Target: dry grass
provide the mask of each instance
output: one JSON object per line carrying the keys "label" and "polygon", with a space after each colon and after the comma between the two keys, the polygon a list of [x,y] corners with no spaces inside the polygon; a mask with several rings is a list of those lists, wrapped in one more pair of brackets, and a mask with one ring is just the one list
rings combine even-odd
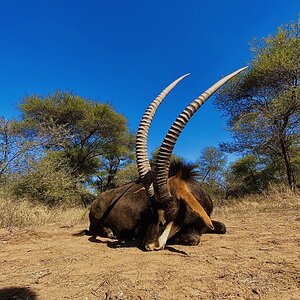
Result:
{"label": "dry grass", "polygon": [[[84,220],[87,222],[88,209],[86,209],[79,207],[63,207],[61,206],[52,208],[38,203],[33,204],[32,202],[26,199],[17,199],[6,192],[0,190],[0,228],[22,228],[47,224],[63,224],[66,226],[71,226],[80,223]],[[285,186],[271,186],[268,191],[259,195],[252,195],[237,199],[232,199],[225,202],[221,203],[217,209],[218,215],[234,213],[246,213],[282,210],[289,210],[300,211],[300,193],[296,194],[292,192]]]}
{"label": "dry grass", "polygon": [[14,197],[0,191],[0,228],[6,228],[10,229],[15,228],[22,228],[47,224],[63,223],[67,226],[71,226],[76,224],[82,222],[83,219],[87,218],[87,214],[88,210],[83,208],[75,207],[56,207],[50,208],[44,205],[37,203],[34,204],[30,201],[26,199],[17,199]]}
{"label": "dry grass", "polygon": [[291,209],[296,211],[300,210],[300,193],[295,193],[290,190],[287,186],[283,185],[276,185],[268,187],[270,188],[264,192],[260,194],[245,196],[243,198],[231,199],[220,204],[220,208],[217,210],[221,213],[225,213],[227,214],[231,212],[241,213],[262,212],[268,211],[287,210]]}

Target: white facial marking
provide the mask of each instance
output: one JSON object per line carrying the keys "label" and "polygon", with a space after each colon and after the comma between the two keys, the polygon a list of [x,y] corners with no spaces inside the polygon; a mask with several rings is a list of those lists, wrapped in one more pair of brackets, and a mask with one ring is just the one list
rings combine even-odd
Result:
{"label": "white facial marking", "polygon": [[173,236],[180,230],[180,226],[175,226],[177,225],[172,224],[172,226],[168,236],[168,240],[169,239]]}
{"label": "white facial marking", "polygon": [[170,222],[166,227],[162,234],[159,238],[158,241],[159,245],[159,249],[165,248],[164,247],[165,245],[169,236],[169,234],[173,224],[173,222]]}

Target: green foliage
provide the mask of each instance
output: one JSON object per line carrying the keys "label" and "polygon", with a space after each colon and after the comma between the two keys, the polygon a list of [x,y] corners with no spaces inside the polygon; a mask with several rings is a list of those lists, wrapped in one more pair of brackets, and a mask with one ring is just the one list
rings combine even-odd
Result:
{"label": "green foliage", "polygon": [[51,149],[51,156],[55,151],[55,155],[64,159],[71,174],[74,178],[81,177],[86,184],[100,177],[103,182],[102,189],[106,189],[112,187],[112,183],[115,175],[118,169],[121,165],[131,161],[133,156],[132,152],[134,147],[134,135],[128,131],[126,118],[114,111],[110,105],[97,103],[66,92],[57,92],[47,97],[30,96],[26,98],[20,106],[22,113],[22,120],[18,125],[27,140],[38,141],[42,148],[47,152]]}
{"label": "green foliage", "polygon": [[251,69],[246,73],[236,78],[219,91],[216,103],[229,119],[228,124],[234,138],[234,143],[225,143],[221,145],[222,150],[229,152],[235,152],[254,155],[260,159],[267,159],[282,165],[281,170],[285,168],[285,179],[293,189],[298,181],[295,160],[300,154],[299,150],[300,126],[300,51],[300,21],[278,29],[277,33],[264,39],[260,42],[255,41],[253,46],[254,56]]}
{"label": "green foliage", "polygon": [[97,178],[101,179],[101,191],[116,185],[114,178],[118,170],[131,161],[133,157],[134,135],[128,131],[126,118],[116,112],[110,105],[97,103],[66,92],[57,92],[47,97],[39,97],[35,95],[26,97],[20,105],[21,113],[20,121],[0,119],[0,183],[3,188],[8,187],[14,195],[27,198],[49,206],[84,204],[85,206],[93,200],[93,195],[85,188],[90,185],[94,186]]}
{"label": "green foliage", "polygon": [[204,182],[212,184],[217,184],[222,181],[223,174],[225,169],[225,165],[227,160],[225,154],[221,151],[218,149],[214,147],[206,147],[208,148],[204,148],[200,156],[196,161],[196,162],[199,166],[200,181]]}
{"label": "green foliage", "polygon": [[13,191],[16,195],[32,199],[52,207],[64,204],[73,205],[82,203],[82,197],[86,192],[78,184],[77,179],[72,176],[65,167],[65,162],[61,159],[59,160],[57,156],[54,154],[43,158],[37,163],[24,175],[15,175],[11,184]]}
{"label": "green foliage", "polygon": [[224,176],[226,168],[226,163],[227,159],[225,155],[222,151],[217,148],[213,147],[207,147],[202,150],[201,155],[197,158],[196,163],[198,166],[199,179],[204,189],[214,198],[219,199],[225,196]]}
{"label": "green foliage", "polygon": [[131,182],[136,181],[139,177],[139,176],[136,164],[134,163],[132,163],[125,166],[125,167],[117,171],[116,176],[116,186],[121,186],[129,182]]}
{"label": "green foliage", "polygon": [[229,167],[226,173],[225,179],[226,183],[226,198],[231,197],[238,197],[243,196],[247,194],[252,194],[264,191],[271,185],[275,184],[279,184],[283,182],[285,177],[285,171],[280,161],[268,158],[262,158],[257,156],[251,155],[247,155],[233,162]]}
{"label": "green foliage", "polygon": [[18,123],[14,120],[8,120],[0,116],[0,183],[8,176],[12,173],[20,173],[28,167],[28,162],[34,160],[37,154],[39,145],[37,143],[28,140],[23,137],[19,130]]}
{"label": "green foliage", "polygon": [[259,191],[263,188],[261,180],[261,173],[259,169],[259,161],[257,157],[252,155],[247,155],[237,160],[230,165],[229,170],[227,174],[227,197],[232,196],[242,196],[249,193],[254,193]]}

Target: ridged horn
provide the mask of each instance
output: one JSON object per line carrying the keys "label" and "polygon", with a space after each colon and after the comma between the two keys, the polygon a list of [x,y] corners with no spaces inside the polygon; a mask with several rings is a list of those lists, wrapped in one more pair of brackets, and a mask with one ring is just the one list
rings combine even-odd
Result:
{"label": "ridged horn", "polygon": [[191,118],[198,109],[202,106],[204,102],[212,96],[218,89],[228,81],[248,67],[244,67],[228,75],[217,82],[187,106],[181,114],[177,118],[171,127],[166,135],[160,148],[157,155],[155,167],[154,183],[155,197],[156,201],[161,203],[169,199],[171,196],[167,183],[168,177],[168,173],[170,164],[170,160],[174,147],[179,136],[182,131]]}
{"label": "ridged horn", "polygon": [[191,73],[189,73],[180,77],[174,81],[159,94],[152,102],[148,107],[145,112],[141,120],[137,131],[136,142],[136,158],[139,175],[146,190],[149,197],[154,196],[153,184],[153,176],[152,174],[148,156],[148,145],[147,147],[148,134],[150,126],[157,109],[162,102],[172,89],[181,81]]}

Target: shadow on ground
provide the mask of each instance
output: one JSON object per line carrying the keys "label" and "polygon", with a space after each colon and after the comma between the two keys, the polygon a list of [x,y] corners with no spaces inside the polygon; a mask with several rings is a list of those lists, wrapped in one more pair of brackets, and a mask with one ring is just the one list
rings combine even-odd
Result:
{"label": "shadow on ground", "polygon": [[[116,240],[112,241],[108,240],[101,240],[94,236],[93,236],[88,239],[91,242],[96,243],[105,244],[110,248],[114,249],[125,248],[137,248],[145,253],[146,251],[141,241],[137,240]],[[176,249],[177,248],[172,247],[169,245],[167,245],[164,250],[165,250],[182,255],[190,255],[184,251]]]}
{"label": "shadow on ground", "polygon": [[1,289],[0,290],[0,299],[3,300],[10,300],[14,299],[23,300],[32,300],[37,299],[37,294],[31,289],[27,287],[9,287]]}

